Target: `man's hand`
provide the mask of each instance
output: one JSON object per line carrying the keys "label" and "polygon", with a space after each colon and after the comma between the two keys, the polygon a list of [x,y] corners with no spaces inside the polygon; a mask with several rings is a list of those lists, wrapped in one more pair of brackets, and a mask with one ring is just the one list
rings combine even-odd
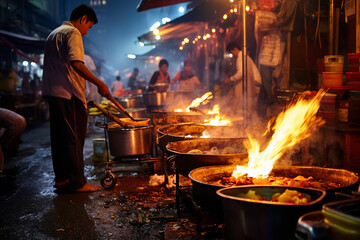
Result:
{"label": "man's hand", "polygon": [[109,99],[110,96],[111,98],[111,94],[107,86],[104,82],[100,81],[102,82],[99,82],[98,89],[99,94]]}

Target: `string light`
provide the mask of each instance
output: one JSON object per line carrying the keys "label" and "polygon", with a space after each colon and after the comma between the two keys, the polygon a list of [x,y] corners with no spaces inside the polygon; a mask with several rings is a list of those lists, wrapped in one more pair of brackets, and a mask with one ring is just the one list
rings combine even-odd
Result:
{"label": "string light", "polygon": [[184,38],[184,42],[187,43],[189,42],[189,39],[188,38]]}
{"label": "string light", "polygon": [[238,9],[237,11],[237,8],[234,8],[234,12],[237,13]]}
{"label": "string light", "polygon": [[181,46],[180,45],[179,50],[183,50],[183,46]]}
{"label": "string light", "polygon": [[154,29],[153,32],[154,35],[158,35],[159,34],[159,30],[158,29]]}
{"label": "string light", "polygon": [[227,14],[224,14],[223,17],[224,21],[225,20],[228,18]]}
{"label": "string light", "polygon": [[212,30],[212,33],[215,33],[216,31],[216,29],[214,27]]}

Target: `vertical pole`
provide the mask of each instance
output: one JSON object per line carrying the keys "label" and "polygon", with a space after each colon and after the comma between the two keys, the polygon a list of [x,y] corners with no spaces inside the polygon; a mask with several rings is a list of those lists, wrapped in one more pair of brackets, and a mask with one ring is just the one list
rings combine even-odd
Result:
{"label": "vertical pole", "polygon": [[334,43],[333,44],[334,34],[334,0],[330,0],[329,5],[329,55],[333,55]]}
{"label": "vertical pole", "polygon": [[[204,42],[204,46],[205,62],[205,68],[204,81],[206,86],[210,89],[209,76],[209,53],[208,40],[205,40]],[[205,23],[205,27],[204,36],[207,32],[208,28],[208,23]]]}
{"label": "vertical pole", "polygon": [[[243,77],[242,75],[243,82],[242,80],[243,86],[242,85],[243,93],[243,111],[244,119],[243,124],[245,129],[247,125],[248,109],[248,94],[247,90],[248,88],[247,67],[247,51],[246,30],[246,1],[242,0],[242,9],[243,37],[242,61],[242,71]],[[239,3],[239,10],[240,8],[240,1]]]}
{"label": "vertical pole", "polygon": [[360,53],[360,2],[358,1],[356,1],[356,53]]}

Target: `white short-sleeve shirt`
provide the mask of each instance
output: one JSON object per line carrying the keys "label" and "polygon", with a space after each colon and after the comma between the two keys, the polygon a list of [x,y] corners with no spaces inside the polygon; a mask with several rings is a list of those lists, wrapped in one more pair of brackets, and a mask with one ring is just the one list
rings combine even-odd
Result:
{"label": "white short-sleeve shirt", "polygon": [[74,60],[84,62],[84,52],[82,36],[78,29],[73,26],[70,22],[64,22],[63,24],[51,32],[46,41],[45,46],[43,80],[43,87],[42,91],[44,96],[51,96],[69,99],[74,95],[82,101],[86,108],[85,91],[85,79],[83,78],[71,67],[70,62]]}

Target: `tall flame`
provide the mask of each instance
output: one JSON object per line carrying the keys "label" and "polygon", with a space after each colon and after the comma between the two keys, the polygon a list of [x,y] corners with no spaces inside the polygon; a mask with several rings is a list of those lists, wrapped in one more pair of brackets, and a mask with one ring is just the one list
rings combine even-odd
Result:
{"label": "tall flame", "polygon": [[206,104],[208,101],[209,100],[213,98],[212,92],[208,92],[206,93],[202,96],[202,97],[194,99],[192,102],[186,109],[187,112],[190,112],[190,108],[195,108],[199,106],[201,104]]}
{"label": "tall flame", "polygon": [[[302,97],[295,103],[286,110],[280,113],[276,119],[272,131],[274,132],[266,148],[262,151],[260,151],[260,146],[257,140],[250,137],[246,145],[248,150],[249,160],[248,164],[243,166],[237,166],[233,172],[233,176],[238,177],[246,174],[250,177],[259,178],[266,178],[269,174],[278,159],[290,148],[301,141],[309,137],[314,130],[325,123],[323,119],[316,116],[318,110],[320,106],[320,101],[325,94],[325,90],[320,90],[316,96],[309,100]],[[270,129],[271,122],[269,122],[268,129]]]}

